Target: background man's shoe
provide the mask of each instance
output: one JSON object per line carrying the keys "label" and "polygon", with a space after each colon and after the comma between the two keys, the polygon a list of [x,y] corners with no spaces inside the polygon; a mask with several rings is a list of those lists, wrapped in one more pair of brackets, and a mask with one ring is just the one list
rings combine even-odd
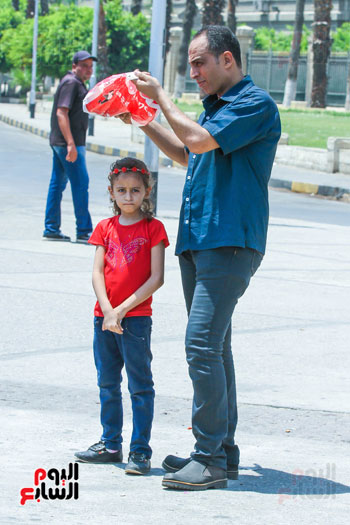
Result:
{"label": "background man's shoe", "polygon": [[169,473],[164,476],[162,484],[165,487],[178,490],[189,490],[196,491],[205,490],[211,488],[227,488],[227,479],[226,472],[224,469],[214,466],[206,466],[192,459],[188,464],[176,473]]}
{"label": "background man's shoe", "polygon": [[[168,455],[164,460],[162,464],[163,469],[167,472],[172,473],[178,471],[187,465],[191,460],[191,458],[183,458],[171,455]],[[227,467],[227,478],[230,480],[238,480],[238,465],[228,464]]]}
{"label": "background man's shoe", "polygon": [[88,244],[88,241],[90,237],[90,234],[85,234],[77,236],[76,241],[78,243],[84,244]]}
{"label": "background man's shoe", "polygon": [[93,463],[121,463],[123,459],[122,449],[116,452],[112,453],[107,451],[104,443],[100,441],[100,442],[93,445],[87,450],[82,452],[76,452],[74,455],[79,461]]}
{"label": "background man's shoe", "polygon": [[52,241],[70,242],[71,240],[71,238],[70,237],[65,235],[60,232],[44,232],[43,236],[43,240],[44,239]]}
{"label": "background man's shoe", "polygon": [[146,474],[150,471],[151,467],[151,463],[149,458],[145,454],[133,453],[131,452],[129,455],[128,462],[125,468],[125,473],[130,474],[142,475]]}

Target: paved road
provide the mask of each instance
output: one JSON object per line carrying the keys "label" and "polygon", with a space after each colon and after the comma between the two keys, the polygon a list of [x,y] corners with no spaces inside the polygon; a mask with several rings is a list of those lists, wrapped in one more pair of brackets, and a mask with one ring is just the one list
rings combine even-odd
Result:
{"label": "paved road", "polygon": [[[0,122],[0,138],[1,168],[12,173],[11,178],[26,172],[26,179],[30,178],[30,185],[27,189],[28,196],[45,197],[51,168],[51,152],[46,140]],[[350,225],[350,207],[348,203],[332,201],[321,198],[281,191],[270,190],[270,209],[272,217],[281,217],[348,226]],[[181,204],[181,195],[184,179],[184,171],[180,169],[166,168],[160,170],[159,180],[158,211],[163,214],[170,210],[174,214],[179,211]],[[106,175],[113,158],[88,152],[87,157],[90,176],[90,198],[92,203],[105,206],[106,200]],[[274,178],[278,178],[281,171],[291,172],[291,168],[275,165],[273,169]],[[6,180],[2,181],[3,187],[7,185]],[[20,152],[17,150],[20,143]]]}
{"label": "paved road", "polygon": [[[190,428],[191,386],[188,378],[183,345],[186,318],[176,257],[173,253],[177,220],[164,218],[172,246],[167,250],[165,285],[155,294],[153,323],[153,369],[156,388],[156,405],[152,444],[154,450],[151,475],[145,478],[126,477],[121,466],[80,465],[79,501],[31,501],[21,508],[19,504],[19,490],[24,487],[33,487],[33,474],[36,468],[65,468],[72,459],[74,451],[82,449],[97,441],[100,433],[98,418],[99,407],[95,371],[91,354],[92,314],[94,296],[91,285],[92,246],[42,242],[43,216],[50,166],[50,154],[44,140],[0,124],[0,269],[1,347],[0,416],[2,463],[0,523],[86,524],[149,525],[156,523],[198,525],[235,523],[242,525],[316,524],[326,520],[335,525],[348,523],[350,501],[349,414],[350,262],[348,207],[344,204],[271,191],[272,210],[267,254],[248,291],[238,304],[234,319],[233,348],[236,362],[240,417],[237,437],[242,451],[240,479],[229,483],[228,490],[199,493],[175,493],[160,489],[161,461],[167,453],[188,454],[194,444]],[[91,154],[88,159],[91,176],[91,211],[95,222],[107,215],[105,175],[111,159]],[[182,175],[172,170],[167,178],[161,172],[160,189],[160,208],[168,218],[179,204]],[[74,236],[74,217],[68,188],[63,203],[64,232]],[[127,456],[131,425],[127,386],[124,381],[125,418],[124,451]]]}

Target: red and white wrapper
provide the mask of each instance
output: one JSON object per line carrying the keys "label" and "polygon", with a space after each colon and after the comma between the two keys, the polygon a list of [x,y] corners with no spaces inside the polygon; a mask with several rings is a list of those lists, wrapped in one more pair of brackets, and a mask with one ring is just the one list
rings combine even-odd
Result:
{"label": "red and white wrapper", "polygon": [[117,116],[123,113],[130,113],[132,123],[139,126],[143,126],[151,122],[156,116],[159,110],[159,105],[154,101],[148,98],[138,90],[132,80],[137,79],[137,77],[133,72],[109,76],[95,85],[93,89],[88,92],[83,101],[83,110],[87,113],[93,113],[109,117]]}

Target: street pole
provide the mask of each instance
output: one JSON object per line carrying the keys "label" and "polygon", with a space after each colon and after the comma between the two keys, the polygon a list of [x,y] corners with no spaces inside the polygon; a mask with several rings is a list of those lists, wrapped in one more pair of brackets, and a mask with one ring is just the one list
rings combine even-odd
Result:
{"label": "street pole", "polygon": [[[92,49],[92,56],[97,57],[98,39],[99,10],[99,4],[100,0],[94,0],[94,13],[93,26]],[[88,133],[89,137],[94,135],[94,116],[89,113]],[[95,86],[96,82],[96,63],[97,62],[93,61],[93,72],[89,84],[89,88],[90,90]]]}
{"label": "street pole", "polygon": [[[165,35],[166,13],[166,1],[162,0],[153,0],[152,9],[152,17],[151,34],[149,54],[149,72],[163,85],[163,74],[165,50]],[[145,163],[150,171],[154,182],[151,196],[154,206],[154,212],[157,213],[157,200],[159,149],[148,136],[145,136],[144,155]]]}
{"label": "street pole", "polygon": [[36,83],[37,49],[38,27],[38,12],[39,0],[35,0],[34,24],[33,35],[33,39],[32,62],[32,76],[31,81],[30,102],[29,106],[30,112],[30,118],[35,118],[36,93]]}

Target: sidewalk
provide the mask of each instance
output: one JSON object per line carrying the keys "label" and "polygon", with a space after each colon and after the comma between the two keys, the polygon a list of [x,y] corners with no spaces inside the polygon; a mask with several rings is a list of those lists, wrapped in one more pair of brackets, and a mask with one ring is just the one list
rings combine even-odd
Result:
{"label": "sidewalk", "polygon": [[[347,201],[350,197],[350,175],[339,173],[334,174],[287,166],[281,164],[275,164],[270,182],[270,187],[304,193],[338,198],[345,198]],[[94,136],[87,138],[87,149],[93,152],[116,157],[121,156],[130,156],[143,159],[144,148],[143,144],[131,141],[132,127],[124,125],[120,120],[95,116]],[[0,121],[20,128],[48,139],[50,128],[50,112],[46,109],[44,110],[38,102],[34,119],[30,119],[28,108],[23,104],[0,104]],[[183,167],[160,153],[160,166]],[[281,151],[286,147],[282,146]]]}

